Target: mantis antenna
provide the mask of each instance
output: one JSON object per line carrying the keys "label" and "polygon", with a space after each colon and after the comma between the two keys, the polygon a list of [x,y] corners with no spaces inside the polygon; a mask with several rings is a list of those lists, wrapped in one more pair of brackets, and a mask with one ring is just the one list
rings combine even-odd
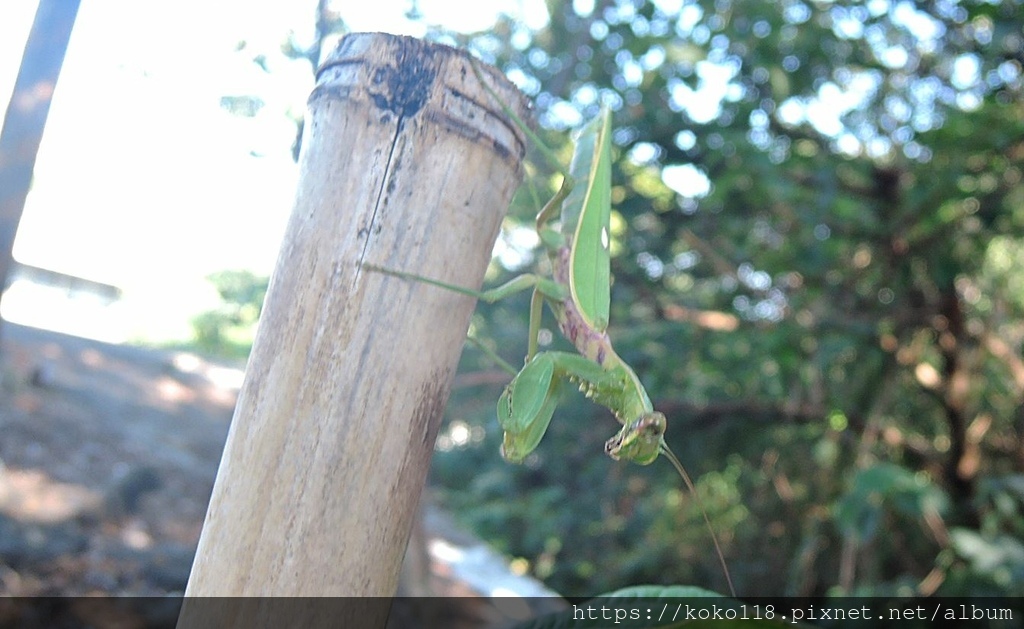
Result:
{"label": "mantis antenna", "polygon": [[681,477],[692,495],[702,515],[712,539],[718,559],[722,568],[732,597],[735,598],[736,594],[728,567],[726,563],[715,532],[711,524],[706,510],[694,485],[684,467],[668,446],[663,441],[660,448],[661,453],[669,460]]}

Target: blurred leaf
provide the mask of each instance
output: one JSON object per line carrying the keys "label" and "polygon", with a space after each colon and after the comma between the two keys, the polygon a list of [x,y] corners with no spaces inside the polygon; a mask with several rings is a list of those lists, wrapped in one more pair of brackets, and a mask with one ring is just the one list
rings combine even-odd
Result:
{"label": "blurred leaf", "polygon": [[835,508],[835,524],[845,534],[863,542],[870,541],[876,534],[884,512],[888,508],[912,518],[924,518],[927,512],[941,513],[947,506],[947,499],[941,490],[902,467],[887,463],[878,463],[857,473],[849,488],[837,502]]}

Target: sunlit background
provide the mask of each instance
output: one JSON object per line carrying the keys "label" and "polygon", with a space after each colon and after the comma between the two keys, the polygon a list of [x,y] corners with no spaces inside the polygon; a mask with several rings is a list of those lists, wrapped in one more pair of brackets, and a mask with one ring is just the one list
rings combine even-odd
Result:
{"label": "sunlit background", "polygon": [[[307,61],[282,54],[283,43],[311,44],[316,16],[316,0],[288,2],[144,2],[117,0],[81,4],[53,102],[13,254],[17,262],[108,285],[122,291],[117,301],[75,293],[16,277],[3,299],[0,314],[9,321],[115,342],[188,340],[191,318],[219,301],[206,276],[225,269],[247,269],[263,276],[271,271],[291,204],[297,170],[291,154],[297,125],[313,82],[313,69]],[[503,11],[539,26],[548,18],[542,0],[461,3],[419,2],[420,17],[410,20],[408,1],[334,3],[349,30],[422,35],[431,23],[469,32],[486,28]],[[0,103],[9,101],[37,2],[21,0],[0,4]],[[224,100],[240,96],[258,98],[257,111],[238,116],[223,105]]]}

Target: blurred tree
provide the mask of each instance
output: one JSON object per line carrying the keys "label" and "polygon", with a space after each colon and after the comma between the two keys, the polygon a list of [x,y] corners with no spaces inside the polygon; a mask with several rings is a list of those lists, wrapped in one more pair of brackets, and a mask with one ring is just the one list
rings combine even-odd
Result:
{"label": "blurred tree", "polygon": [[[558,132],[574,127],[606,102],[614,108],[619,157],[615,174],[613,338],[671,422],[668,440],[695,473],[715,527],[725,540],[738,591],[745,594],[1024,593],[1024,405],[1022,264],[1024,260],[1024,101],[1021,97],[1024,13],[1019,0],[993,2],[585,0],[549,2],[550,22],[535,32],[509,18],[487,33],[466,38],[439,32],[436,39],[466,45],[502,67],[536,101],[541,127]],[[554,419],[550,435],[525,467],[511,468],[497,458],[492,388],[458,391],[479,396],[454,406],[452,427],[442,435],[435,474],[471,523],[558,590],[576,596],[638,582],[700,584],[724,589],[702,520],[665,466],[639,468],[604,461],[600,444],[615,429],[611,417],[585,404]],[[520,301],[483,309],[475,327],[509,358],[524,355],[526,305]],[[498,252],[511,272],[533,262],[524,250],[529,200],[516,206]]]}
{"label": "blurred tree", "polygon": [[260,313],[269,283],[269,278],[244,271],[223,271],[212,274],[207,278],[215,287],[222,301],[219,307],[199,314],[192,321],[195,347],[204,352],[230,358],[245,358],[251,349]]}

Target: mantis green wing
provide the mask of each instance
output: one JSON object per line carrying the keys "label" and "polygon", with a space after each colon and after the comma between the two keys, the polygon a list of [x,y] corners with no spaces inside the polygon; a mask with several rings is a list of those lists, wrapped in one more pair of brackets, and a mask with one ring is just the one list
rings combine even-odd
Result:
{"label": "mantis green wing", "polygon": [[600,114],[582,128],[576,141],[576,148],[570,168],[570,174],[577,183],[563,203],[561,217],[563,234],[571,245],[569,284],[572,298],[587,324],[601,333],[607,328],[609,318],[610,284],[609,230],[611,198],[610,190],[611,174],[611,113],[603,107]]}

